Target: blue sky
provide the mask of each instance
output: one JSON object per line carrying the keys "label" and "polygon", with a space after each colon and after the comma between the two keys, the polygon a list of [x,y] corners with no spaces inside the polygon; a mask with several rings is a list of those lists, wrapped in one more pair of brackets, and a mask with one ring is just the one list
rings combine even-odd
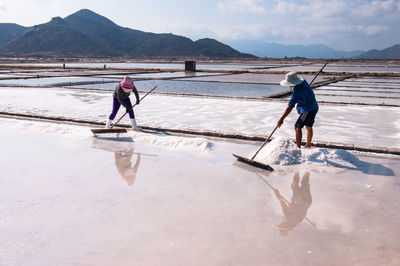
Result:
{"label": "blue sky", "polygon": [[400,0],[355,0],[351,1],[343,0],[296,0],[273,0],[269,1],[259,0],[199,0],[173,1],[151,0],[144,1],[128,0],[26,0],[0,0],[0,23],[15,23],[25,26],[30,26],[47,22],[54,16],[65,17],[81,9],[86,8],[106,17],[121,26],[157,33],[172,33],[185,36],[195,40],[208,37],[227,43],[233,40],[257,40],[267,42],[275,42],[285,44],[326,44],[336,49],[349,51],[358,49],[367,50],[375,48],[382,49],[400,43]]}

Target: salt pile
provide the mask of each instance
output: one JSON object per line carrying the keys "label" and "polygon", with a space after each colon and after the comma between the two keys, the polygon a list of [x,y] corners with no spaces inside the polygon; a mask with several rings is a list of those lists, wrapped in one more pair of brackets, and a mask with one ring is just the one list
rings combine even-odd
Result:
{"label": "salt pile", "polygon": [[304,149],[306,148],[299,149],[293,141],[281,137],[277,137],[265,146],[253,160],[272,165],[291,165],[307,163],[314,163],[338,167],[353,168],[360,164],[360,160],[348,151],[342,150],[332,150],[330,151],[325,148],[314,148]]}

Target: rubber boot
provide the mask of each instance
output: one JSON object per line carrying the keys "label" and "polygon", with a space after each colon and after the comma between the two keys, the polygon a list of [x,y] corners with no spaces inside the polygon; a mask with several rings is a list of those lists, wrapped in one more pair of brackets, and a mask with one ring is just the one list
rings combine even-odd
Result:
{"label": "rubber boot", "polygon": [[131,119],[132,129],[137,130],[143,130],[138,126],[137,125],[135,119],[136,118],[133,118]]}
{"label": "rubber boot", "polygon": [[106,124],[105,128],[108,129],[110,128],[113,120],[108,119],[106,122]]}

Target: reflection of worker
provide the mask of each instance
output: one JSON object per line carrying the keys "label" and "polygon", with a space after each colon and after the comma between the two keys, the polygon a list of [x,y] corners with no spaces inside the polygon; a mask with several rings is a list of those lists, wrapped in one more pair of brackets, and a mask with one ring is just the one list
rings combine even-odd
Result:
{"label": "reflection of worker", "polygon": [[293,193],[290,203],[281,195],[277,189],[274,189],[274,192],[281,205],[282,210],[284,214],[284,218],[283,222],[278,225],[280,235],[287,235],[289,230],[293,229],[296,226],[305,218],[308,210],[312,203],[312,198],[311,196],[309,179],[310,173],[308,172],[305,173],[301,181],[301,186],[299,186],[299,174],[297,171],[294,175],[293,180],[291,186]]}
{"label": "reflection of worker", "polygon": [[134,153],[133,150],[129,150],[131,151],[118,151],[114,152],[115,162],[116,167],[119,173],[123,179],[125,179],[129,186],[133,185],[138,169],[140,163],[141,155],[140,153],[137,153],[137,158],[134,167],[132,167],[132,165],[131,160]]}

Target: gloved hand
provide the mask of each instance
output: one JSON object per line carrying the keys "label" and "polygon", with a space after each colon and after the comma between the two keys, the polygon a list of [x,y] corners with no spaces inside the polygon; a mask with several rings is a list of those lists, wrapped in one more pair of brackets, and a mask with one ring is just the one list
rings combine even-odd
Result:
{"label": "gloved hand", "polygon": [[136,104],[137,105],[139,105],[140,101],[141,100],[137,99]]}

